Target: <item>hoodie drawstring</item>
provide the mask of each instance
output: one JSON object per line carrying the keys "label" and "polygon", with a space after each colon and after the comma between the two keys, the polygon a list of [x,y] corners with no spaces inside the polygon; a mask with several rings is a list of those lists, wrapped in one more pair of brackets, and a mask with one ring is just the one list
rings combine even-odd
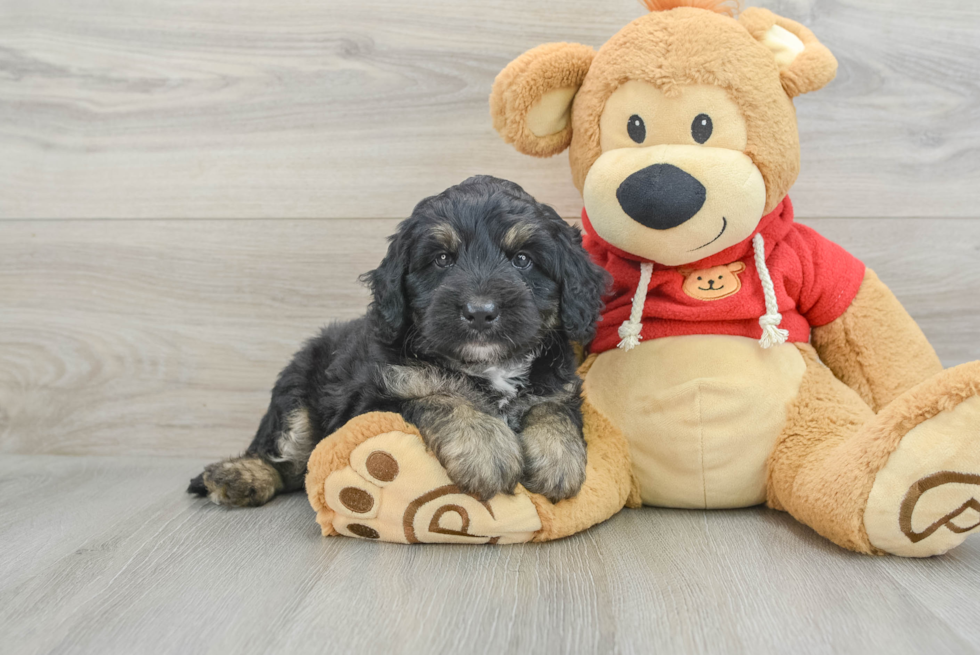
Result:
{"label": "hoodie drawstring", "polygon": [[641,339],[640,334],[642,327],[642,314],[649,284],[652,276],[653,264],[648,262],[640,263],[640,279],[632,301],[630,317],[617,330],[621,340],[617,346],[627,352],[637,346]]}
{"label": "hoodie drawstring", "polygon": [[[790,333],[786,330],[779,328],[782,318],[779,312],[775,289],[765,259],[765,243],[761,233],[754,236],[752,242],[757,273],[763,290],[766,312],[759,320],[762,331],[762,336],[759,341],[760,347],[767,349],[786,342]],[[632,302],[631,311],[628,320],[622,323],[617,331],[621,339],[617,347],[627,352],[637,346],[641,340],[640,333],[642,329],[642,314],[653,269],[653,263],[645,262],[640,264],[640,278]]]}
{"label": "hoodie drawstring", "polygon": [[783,316],[778,312],[778,305],[773,283],[765,259],[765,244],[761,233],[755,236],[752,241],[754,252],[756,268],[764,293],[766,312],[759,320],[762,331],[762,336],[759,342],[762,348],[767,349],[775,345],[782,344],[787,341],[789,334],[787,330],[778,328]]}

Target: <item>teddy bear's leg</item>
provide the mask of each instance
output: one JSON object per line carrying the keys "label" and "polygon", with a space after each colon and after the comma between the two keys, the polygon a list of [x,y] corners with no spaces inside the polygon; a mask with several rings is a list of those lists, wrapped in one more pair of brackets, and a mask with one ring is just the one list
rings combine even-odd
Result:
{"label": "teddy bear's leg", "polygon": [[629,454],[625,439],[615,440],[616,432],[607,432],[604,425],[593,420],[586,429],[588,460],[585,483],[577,496],[555,504],[518,486],[514,495],[500,494],[485,502],[456,488],[434,455],[427,450],[417,430],[396,414],[372,413],[357,417],[319,444],[310,457],[306,482],[307,492],[324,535],[335,534],[402,543],[441,543],[500,544],[550,540],[567,536],[608,518],[622,507],[629,490]]}
{"label": "teddy bear's leg", "polygon": [[808,367],[797,399],[790,409],[787,425],[770,458],[768,496],[770,506],[788,511],[796,518],[843,547],[865,553],[927,556],[943,553],[962,542],[969,533],[980,529],[980,396],[980,362],[941,372],[898,397],[876,416],[858,395],[821,365],[811,347],[800,346]]}
{"label": "teddy bear's leg", "polygon": [[812,470],[845,442],[859,433],[863,426],[874,418],[874,413],[857,393],[837,379],[819,360],[809,344],[798,347],[806,363],[806,370],[796,399],[789,408],[786,425],[769,458],[767,488],[767,504],[776,509],[784,510],[840,546],[860,552],[871,553],[872,548],[861,527],[860,501],[851,497],[864,480],[862,476],[840,485],[830,484],[830,480],[812,479]]}

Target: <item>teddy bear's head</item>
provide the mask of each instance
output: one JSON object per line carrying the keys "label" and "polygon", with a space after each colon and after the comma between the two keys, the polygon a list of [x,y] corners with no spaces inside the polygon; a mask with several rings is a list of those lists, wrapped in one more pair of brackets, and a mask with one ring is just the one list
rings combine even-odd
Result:
{"label": "teddy bear's head", "polygon": [[792,97],[821,88],[835,76],[837,63],[832,54],[803,26],[763,9],[749,8],[736,20],[726,0],[644,0],[651,12],[627,25],[596,52],[588,46],[565,43],[546,44],[530,50],[508,65],[497,77],[491,97],[491,110],[496,130],[522,153],[545,157],[568,149],[574,183],[582,194],[592,228],[606,242],[638,257],[674,267],[707,258],[750,237],[762,218],[779,204],[795,180],[799,169],[799,143]]}

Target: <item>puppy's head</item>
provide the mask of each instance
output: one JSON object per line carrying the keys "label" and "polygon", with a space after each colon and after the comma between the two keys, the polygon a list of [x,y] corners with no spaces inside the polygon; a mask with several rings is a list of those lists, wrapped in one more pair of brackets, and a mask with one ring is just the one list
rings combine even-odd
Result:
{"label": "puppy's head", "polygon": [[370,308],[382,339],[391,343],[407,338],[421,354],[436,355],[468,363],[489,363],[505,361],[531,353],[550,331],[560,331],[569,339],[585,343],[592,339],[606,283],[605,273],[591,262],[583,248],[578,230],[566,224],[553,209],[536,201],[516,184],[487,176],[477,176],[421,202],[391,238],[388,251],[380,266],[365,276],[375,296]]}

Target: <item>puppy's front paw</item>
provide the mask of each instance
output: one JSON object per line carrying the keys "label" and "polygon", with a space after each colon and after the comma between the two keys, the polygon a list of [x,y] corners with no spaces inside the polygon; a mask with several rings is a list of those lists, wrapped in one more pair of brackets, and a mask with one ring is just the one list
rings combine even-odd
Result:
{"label": "puppy's front paw", "polygon": [[281,477],[274,467],[263,459],[252,456],[229,459],[206,466],[201,478],[208,499],[216,504],[240,507],[259,506],[271,500],[283,485]]}
{"label": "puppy's front paw", "polygon": [[531,423],[524,428],[521,435],[525,464],[523,484],[530,491],[543,495],[553,503],[576,495],[584,484],[587,460],[586,445],[580,431],[571,421],[559,416],[553,416],[546,420]]}
{"label": "puppy's front paw", "polygon": [[522,457],[519,442],[509,427],[501,420],[485,414],[474,412],[472,416],[446,427],[433,444],[435,453],[451,479],[463,492],[474,494],[482,500],[487,500],[500,493],[513,494],[522,473]]}

